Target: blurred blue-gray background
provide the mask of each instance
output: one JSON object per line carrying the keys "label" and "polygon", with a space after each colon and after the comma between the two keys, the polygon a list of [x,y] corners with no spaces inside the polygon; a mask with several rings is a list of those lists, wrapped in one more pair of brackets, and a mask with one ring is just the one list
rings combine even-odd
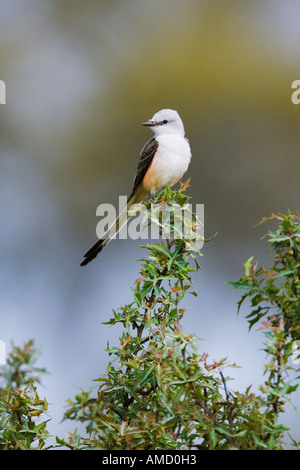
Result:
{"label": "blurred blue-gray background", "polygon": [[[118,344],[118,328],[100,324],[109,319],[112,310],[131,301],[130,287],[139,274],[140,241],[114,240],[93,263],[84,268],[79,267],[83,255],[96,240],[96,208],[102,202],[118,204],[118,197],[129,193],[142,145],[153,134],[139,124],[164,107],[177,109],[183,119],[194,157],[186,178],[190,177],[192,202],[205,204],[205,236],[219,235],[203,248],[202,269],[195,278],[198,297],[187,298],[184,306],[188,309],[183,323],[184,329],[199,336],[199,348],[208,353],[213,361],[225,357],[242,367],[226,371],[236,380],[230,383],[232,389],[243,390],[252,383],[255,389],[263,380],[263,334],[259,331],[249,331],[245,316],[249,312],[246,305],[238,317],[236,304],[240,297],[225,282],[238,279],[244,271],[243,263],[252,255],[260,264],[271,264],[266,241],[260,239],[269,227],[252,228],[263,217],[275,212],[299,209],[300,135],[300,107],[291,103],[291,83],[300,77],[300,3],[296,0],[215,0],[129,0],[125,1],[91,0],[0,0],[0,78],[7,86],[6,104],[0,104],[0,191],[1,227],[0,340],[20,344],[32,337],[42,350],[40,365],[45,365],[51,374],[44,378],[44,394],[49,402],[50,432],[60,435],[73,429],[71,422],[60,423],[67,398],[75,395],[78,386],[87,391],[95,378],[104,373],[109,359],[104,351],[107,342]],[[291,427],[293,436],[300,439],[300,418],[288,408],[284,421]]]}

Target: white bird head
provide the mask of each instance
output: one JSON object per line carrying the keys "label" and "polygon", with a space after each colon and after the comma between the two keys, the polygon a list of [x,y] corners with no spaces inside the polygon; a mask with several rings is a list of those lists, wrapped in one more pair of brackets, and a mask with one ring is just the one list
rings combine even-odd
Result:
{"label": "white bird head", "polygon": [[180,134],[184,136],[185,132],[183,123],[177,111],[169,109],[163,109],[154,114],[154,116],[149,120],[141,124],[150,127],[156,135],[163,134],[171,133],[175,133]]}

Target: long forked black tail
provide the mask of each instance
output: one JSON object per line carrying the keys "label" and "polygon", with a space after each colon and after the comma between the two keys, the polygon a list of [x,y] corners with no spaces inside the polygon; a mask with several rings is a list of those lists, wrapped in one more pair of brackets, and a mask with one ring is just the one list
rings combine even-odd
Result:
{"label": "long forked black tail", "polygon": [[84,266],[86,265],[94,259],[102,250],[105,245],[105,243],[104,245],[105,239],[100,239],[102,240],[98,240],[92,248],[84,255],[84,259],[81,263],[80,266]]}
{"label": "long forked black tail", "polygon": [[136,190],[128,199],[127,204],[122,211],[114,223],[112,224],[104,235],[102,239],[98,240],[92,248],[84,255],[84,259],[79,266],[85,266],[94,259],[111,240],[113,238],[114,238],[126,223],[129,217],[128,210],[133,204],[141,202],[145,198],[147,194],[144,190],[143,192],[142,187]]}

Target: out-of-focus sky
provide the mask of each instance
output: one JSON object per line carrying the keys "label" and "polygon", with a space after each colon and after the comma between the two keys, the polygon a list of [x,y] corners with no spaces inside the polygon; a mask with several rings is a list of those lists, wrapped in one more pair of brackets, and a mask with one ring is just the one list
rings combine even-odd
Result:
{"label": "out-of-focus sky", "polygon": [[[6,104],[0,104],[0,199],[1,215],[0,316],[0,340],[19,344],[32,337],[42,349],[41,363],[51,372],[44,380],[51,421],[49,427],[53,435],[72,430],[72,423],[59,423],[64,412],[65,400],[76,393],[78,387],[89,389],[93,379],[104,373],[109,359],[104,351],[107,342],[118,344],[118,328],[100,324],[109,319],[112,310],[131,301],[130,287],[139,274],[140,241],[115,240],[86,269],[79,266],[83,255],[96,240],[96,207],[103,202],[118,205],[118,197],[130,192],[141,146],[153,134],[139,125],[161,108],[174,108],[181,114],[194,156],[185,179],[191,177],[191,202],[205,205],[205,236],[219,235],[203,248],[202,269],[194,279],[199,297],[186,299],[187,312],[183,323],[184,329],[200,336],[199,349],[209,353],[212,360],[226,357],[242,367],[227,372],[236,379],[230,384],[234,390],[244,390],[250,383],[256,388],[263,380],[262,332],[248,331],[246,305],[238,317],[236,303],[240,297],[225,283],[243,274],[243,264],[251,255],[261,264],[271,265],[266,242],[260,239],[269,227],[252,228],[263,217],[275,212],[299,209],[300,135],[300,107],[291,103],[291,83],[300,77],[300,4],[295,0],[214,0],[129,0],[125,1],[89,0],[3,0],[0,6],[0,78],[7,86]],[[299,418],[288,409],[285,418],[296,439],[300,437]]]}

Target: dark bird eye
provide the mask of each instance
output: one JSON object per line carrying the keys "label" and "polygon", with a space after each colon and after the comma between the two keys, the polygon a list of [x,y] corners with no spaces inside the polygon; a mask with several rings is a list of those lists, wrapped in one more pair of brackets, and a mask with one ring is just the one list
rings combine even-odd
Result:
{"label": "dark bird eye", "polygon": [[167,124],[168,122],[168,120],[163,120],[163,124]]}

